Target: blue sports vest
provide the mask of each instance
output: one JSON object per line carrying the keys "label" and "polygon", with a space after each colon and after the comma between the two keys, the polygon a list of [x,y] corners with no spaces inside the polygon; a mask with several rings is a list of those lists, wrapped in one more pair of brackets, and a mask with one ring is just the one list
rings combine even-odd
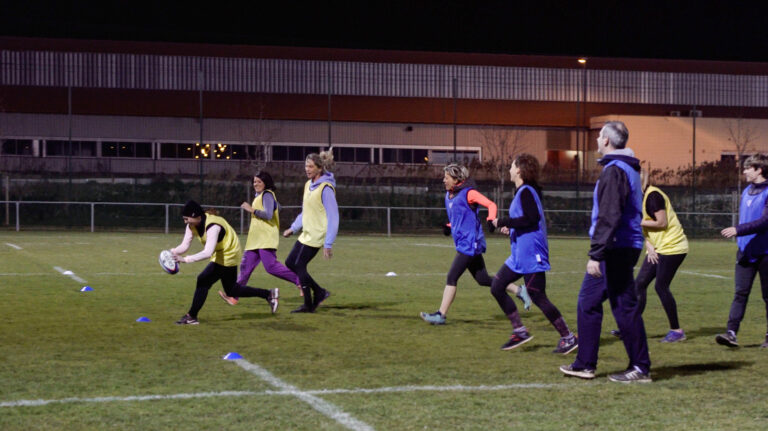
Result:
{"label": "blue sports vest", "polygon": [[[604,170],[611,166],[616,166],[624,171],[629,181],[630,187],[630,193],[628,201],[624,207],[624,210],[611,242],[607,244],[607,248],[633,248],[642,249],[644,240],[641,227],[642,211],[642,202],[643,194],[641,188],[640,174],[628,164],[620,160],[612,160],[602,169]],[[598,179],[593,194],[593,207],[591,217],[591,226],[589,231],[590,239],[593,235],[599,212],[598,189],[599,181]]]}
{"label": "blue sports vest", "polygon": [[446,191],[445,200],[445,205],[451,226],[451,231],[457,251],[468,256],[473,256],[484,253],[486,249],[486,244],[481,224],[479,220],[479,207],[473,208],[468,204],[467,193],[473,188],[467,187],[458,192],[451,200],[450,193]]}
{"label": "blue sports vest", "polygon": [[[748,193],[754,188],[751,183],[744,191],[741,198],[739,214],[739,224],[747,223],[755,220],[761,217],[768,195],[768,187],[764,189],[761,193],[754,195]],[[754,261],[759,257],[768,254],[768,231],[764,231],[758,233],[747,235],[737,237],[737,244],[744,257],[749,259],[750,263]]]}
{"label": "blue sports vest", "polygon": [[533,230],[510,229],[510,243],[511,253],[504,263],[512,270],[519,274],[528,274],[551,270],[548,258],[548,244],[546,230],[546,222],[541,202],[534,188],[528,185],[523,185],[518,190],[509,208],[509,218],[515,218],[523,216],[523,210],[520,201],[521,192],[526,188],[533,194],[540,217],[537,229]]}

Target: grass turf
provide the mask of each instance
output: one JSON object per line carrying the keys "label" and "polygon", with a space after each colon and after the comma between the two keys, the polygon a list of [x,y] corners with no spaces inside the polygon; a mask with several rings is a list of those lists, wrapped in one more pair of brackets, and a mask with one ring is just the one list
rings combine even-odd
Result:
{"label": "grass turf", "polygon": [[[630,429],[764,429],[768,416],[764,404],[764,377],[768,371],[768,351],[758,347],[765,337],[765,309],[759,293],[753,294],[739,337],[742,348],[729,349],[714,343],[713,335],[724,330],[733,290],[731,277],[736,245],[727,241],[695,241],[672,286],[688,341],[670,345],[658,343],[668,330],[667,319],[651,287],[645,317],[655,381],[649,385],[624,385],[608,382],[605,375],[625,369],[626,356],[621,342],[606,333],[616,325],[606,304],[597,380],[587,381],[565,377],[556,369],[574,358],[550,354],[559,336],[537,308],[521,314],[535,339],[510,353],[499,350],[512,328],[487,290],[464,274],[446,326],[430,326],[418,318],[419,311],[434,311],[439,305],[446,273],[455,252],[445,237],[340,237],[329,262],[318,256],[310,265],[311,274],[333,293],[316,314],[289,314],[301,301],[296,288],[257,269],[249,285],[281,289],[281,309],[273,316],[264,300],[244,297],[235,308],[224,303],[212,289],[197,326],[173,325],[190,305],[196,277],[205,263],[182,265],[179,275],[166,275],[155,262],[160,250],[175,245],[182,235],[95,233],[0,233],[0,430],[157,429],[344,429],[341,423],[317,411],[291,394],[280,393],[263,379],[221,357],[234,351],[301,391],[406,387],[398,392],[313,393],[376,430],[471,429]],[[586,239],[554,239],[550,242],[553,268],[548,275],[547,293],[574,331],[577,295],[586,262]],[[501,265],[509,252],[504,238],[492,237],[485,260],[491,274]],[[283,240],[278,256],[284,258],[294,241]],[[67,269],[87,282],[80,283],[53,268]],[[40,405],[21,405],[23,400],[58,401]],[[93,292],[79,292],[84,283],[93,287]],[[141,315],[151,318],[151,323],[135,322]],[[179,394],[193,394],[199,398],[171,398]],[[148,400],[127,397],[156,396]]]}

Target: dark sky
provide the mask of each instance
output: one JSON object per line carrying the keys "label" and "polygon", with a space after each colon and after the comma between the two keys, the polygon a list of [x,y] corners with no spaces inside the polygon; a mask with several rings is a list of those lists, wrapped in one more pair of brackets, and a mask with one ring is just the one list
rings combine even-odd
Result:
{"label": "dark sky", "polygon": [[70,38],[296,46],[305,46],[526,54],[759,61],[768,61],[768,19],[759,2],[717,1],[613,2],[607,6],[593,2],[533,0],[515,1],[403,1],[375,2],[368,0],[326,2],[257,1],[245,2],[208,1],[197,7],[191,2],[142,1],[96,2],[0,0],[0,35]]}

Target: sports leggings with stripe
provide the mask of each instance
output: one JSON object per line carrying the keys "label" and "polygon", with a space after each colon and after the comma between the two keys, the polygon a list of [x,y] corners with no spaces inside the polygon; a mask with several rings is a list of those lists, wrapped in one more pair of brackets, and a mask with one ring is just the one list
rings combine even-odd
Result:
{"label": "sports leggings with stripe", "polygon": [[313,292],[316,299],[319,294],[324,290],[310,275],[307,270],[308,263],[314,258],[321,248],[313,247],[304,244],[296,240],[292,249],[285,262],[286,266],[297,275],[301,284],[305,306],[311,309],[314,309],[313,296]]}
{"label": "sports leggings with stripe", "polygon": [[521,275],[513,271],[504,263],[494,276],[491,288],[491,292],[502,310],[508,317],[512,315],[517,311],[517,307],[511,297],[506,293],[506,287],[520,278],[524,278],[525,285],[533,303],[542,311],[545,316],[560,333],[564,336],[570,333],[562,320],[561,314],[548,298],[545,291],[546,285],[546,280],[545,273],[541,272]]}
{"label": "sports leggings with stripe", "polygon": [[225,292],[228,296],[239,297],[259,297],[267,299],[270,295],[270,290],[239,285],[236,281],[237,277],[237,267],[220,265],[214,262],[210,262],[197,277],[197,283],[191,307],[188,311],[189,315],[196,318],[200,310],[206,301],[209,290],[215,282],[220,280]]}

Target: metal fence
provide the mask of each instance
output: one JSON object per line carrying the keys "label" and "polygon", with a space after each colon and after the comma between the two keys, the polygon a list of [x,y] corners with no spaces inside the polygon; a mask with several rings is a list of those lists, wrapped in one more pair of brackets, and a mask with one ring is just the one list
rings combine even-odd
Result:
{"label": "metal fence", "polygon": [[[23,230],[50,229],[95,231],[135,231],[164,232],[179,231],[184,228],[181,213],[184,204],[154,203],[30,201],[0,201],[4,214],[3,219],[6,230]],[[438,234],[447,220],[444,207],[340,206],[340,231],[346,233],[365,233],[391,236],[399,234]],[[677,212],[689,238],[710,238],[719,236],[720,229],[735,225],[738,219],[737,212]],[[590,210],[552,210],[545,211],[549,235],[585,236],[590,226]],[[215,206],[216,211],[244,234],[248,232],[250,215],[239,207],[227,206]],[[279,210],[283,229],[287,228],[299,213],[301,206],[284,206]],[[499,208],[500,215],[506,211]]]}

